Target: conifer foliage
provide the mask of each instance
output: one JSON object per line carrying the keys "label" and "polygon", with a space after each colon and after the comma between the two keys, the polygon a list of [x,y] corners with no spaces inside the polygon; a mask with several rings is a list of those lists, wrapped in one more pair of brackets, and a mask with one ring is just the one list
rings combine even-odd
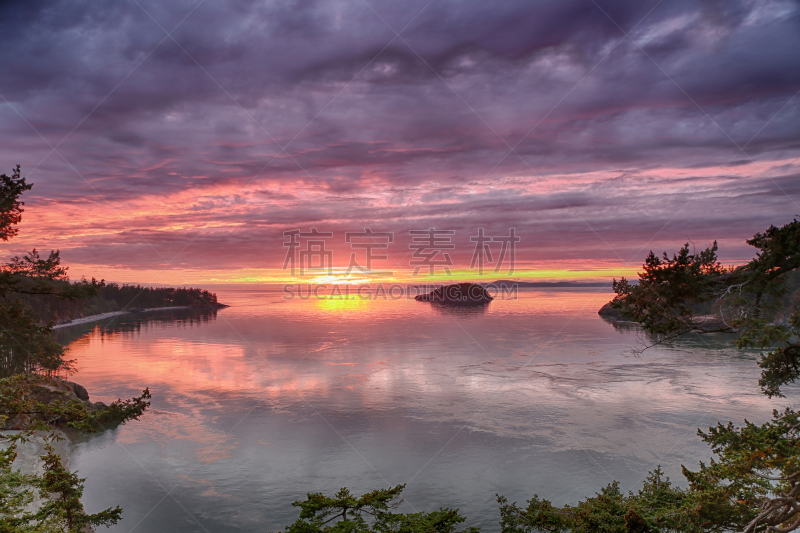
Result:
{"label": "conifer foliage", "polygon": [[[109,526],[121,519],[122,508],[116,507],[92,514],[86,512],[81,502],[84,479],[66,469],[51,443],[60,438],[53,430],[66,426],[89,432],[105,429],[140,417],[149,407],[150,392],[146,388],[141,396],[127,400],[118,400],[107,406],[89,403],[58,389],[61,383],[52,376],[70,371],[71,362],[65,359],[64,349],[52,336],[53,323],[42,325],[43,320],[23,298],[51,297],[66,301],[96,296],[105,283],[93,279],[70,283],[57,250],[43,258],[36,249],[0,266],[0,441],[5,441],[0,448],[0,533],[83,533],[88,527]],[[18,197],[31,188],[16,166],[11,176],[0,174],[0,240],[7,241],[17,235],[24,204]],[[34,438],[44,438],[46,452],[42,457],[44,474],[22,473],[12,467],[20,444]],[[6,431],[10,422],[21,431]],[[40,505],[34,505],[37,493],[42,498]]]}
{"label": "conifer foliage", "polygon": [[358,496],[353,495],[347,488],[343,488],[331,497],[320,493],[308,493],[306,501],[295,501],[293,505],[301,508],[300,518],[286,529],[286,533],[479,533],[477,528],[469,527],[459,531],[458,526],[466,520],[456,509],[443,508],[430,512],[400,513],[394,512],[402,502],[401,494],[406,485],[399,485],[386,489],[380,489]]}

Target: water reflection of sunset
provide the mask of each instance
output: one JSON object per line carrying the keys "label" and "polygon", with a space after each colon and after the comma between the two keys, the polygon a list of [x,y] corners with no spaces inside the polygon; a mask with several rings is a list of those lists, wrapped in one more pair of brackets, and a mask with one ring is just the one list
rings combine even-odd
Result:
{"label": "water reflection of sunset", "polygon": [[[271,300],[280,293],[268,295],[272,307],[264,307],[265,296],[241,293],[228,296],[233,306],[219,320],[185,334],[181,328],[157,327],[143,333],[94,331],[70,345],[70,356],[78,361],[78,379],[100,392],[102,376],[113,375],[132,387],[167,385],[173,393],[207,403],[209,390],[217,394],[251,395],[260,398],[279,398],[281,404],[309,395],[320,398],[333,396],[342,383],[359,375],[359,396],[348,400],[376,407],[385,401],[386,388],[399,386],[425,394],[444,386],[430,377],[439,371],[430,367],[433,360],[463,361],[465,373],[449,378],[460,393],[476,398],[484,396],[500,376],[507,375],[521,364],[507,357],[529,357],[527,370],[539,369],[558,381],[559,365],[581,361],[584,377],[581,385],[584,397],[611,398],[608,388],[592,389],[593,363],[603,361],[601,353],[617,361],[621,355],[608,351],[609,339],[617,335],[609,325],[596,318],[596,310],[610,298],[608,292],[520,291],[518,299],[496,300],[478,310],[451,308],[410,300],[369,300],[354,296],[285,301]],[[551,396],[561,390],[534,377],[533,381],[504,383],[506,390],[550,390]],[[583,342],[596,336],[595,345],[572,352],[563,345]],[[542,331],[552,331],[555,337],[543,338]],[[663,391],[665,401],[674,391]],[[616,391],[619,402],[626,394]],[[552,342],[557,337],[558,349]]]}
{"label": "water reflection of sunset", "polygon": [[[108,401],[150,387],[153,394],[152,412],[95,442],[113,438],[167,485],[178,485],[182,494],[205,502],[210,491],[231,495],[232,509],[269,500],[291,506],[291,494],[340,488],[342,480],[356,479],[368,489],[385,478],[403,484],[412,472],[429,465],[407,490],[414,497],[454,485],[451,472],[496,472],[501,478],[476,483],[469,508],[491,514],[491,503],[481,500],[499,482],[507,494],[521,498],[557,485],[569,502],[608,482],[609,472],[627,488],[639,483],[648,469],[659,462],[672,477],[680,477],[680,465],[707,458],[707,449],[695,438],[695,428],[726,419],[759,418],[770,402],[752,387],[758,368],[751,361],[730,357],[736,351],[719,342],[698,352],[691,338],[675,348],[658,347],[637,358],[629,350],[637,343],[636,330],[617,330],[597,316],[597,309],[612,296],[604,290],[520,290],[517,299],[493,301],[479,312],[463,312],[413,300],[341,298],[283,300],[281,290],[254,289],[220,292],[220,300],[233,305],[206,322],[148,322],[145,315],[129,319],[123,331],[94,329],[71,345],[70,356],[78,361],[76,380],[86,386],[94,400]],[[127,487],[137,471],[122,471],[126,481],[109,479],[118,468],[91,475],[107,453],[124,462],[116,448],[93,448],[90,440],[75,459],[83,476]],[[104,503],[104,491],[89,485],[88,502]],[[429,464],[432,450],[444,450]],[[378,476],[363,460],[380,468]],[[282,516],[277,506],[269,516]]]}
{"label": "water reflection of sunset", "polygon": [[325,311],[330,311],[366,312],[369,306],[369,301],[354,295],[338,297],[325,297],[313,299],[317,307]]}

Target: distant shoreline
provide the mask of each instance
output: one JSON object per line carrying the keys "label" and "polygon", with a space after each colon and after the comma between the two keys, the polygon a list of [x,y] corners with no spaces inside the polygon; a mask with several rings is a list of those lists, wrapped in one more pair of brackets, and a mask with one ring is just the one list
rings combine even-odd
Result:
{"label": "distant shoreline", "polygon": [[480,283],[485,286],[492,285],[499,286],[516,286],[520,288],[609,288],[613,287],[611,282],[591,282],[569,281],[550,282],[502,280],[497,280],[490,283]]}
{"label": "distant shoreline", "polygon": [[147,312],[168,310],[191,309],[204,309],[208,308],[219,309],[230,306],[219,304],[215,306],[173,306],[131,310],[110,312],[87,316],[87,317],[73,319],[73,320],[55,325],[53,329],[59,329],[98,321],[118,316],[129,314],[135,314]]}

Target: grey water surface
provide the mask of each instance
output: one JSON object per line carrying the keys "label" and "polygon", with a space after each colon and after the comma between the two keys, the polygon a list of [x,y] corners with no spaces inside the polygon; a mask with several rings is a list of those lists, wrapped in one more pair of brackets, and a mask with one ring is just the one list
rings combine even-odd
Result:
{"label": "grey water surface", "polygon": [[130,397],[148,386],[153,394],[152,409],[139,420],[96,435],[72,437],[69,465],[87,479],[84,501],[89,512],[120,504],[124,519],[110,530],[118,532],[278,532],[297,518],[299,510],[290,504],[311,492],[332,492],[345,485],[356,493],[406,483],[404,511],[433,510],[441,506],[458,507],[471,524],[498,531],[497,493],[522,503],[535,493],[558,504],[573,503],[617,479],[624,490],[635,490],[658,463],[676,483],[682,484],[681,463],[691,467],[711,456],[695,432],[719,421],[766,421],[772,409],[794,404],[797,395],[771,400],[758,393],[756,354],[734,350],[725,336],[690,337],[671,347],[657,346],[637,355],[631,351],[647,340],[634,326],[615,327],[596,314],[612,294],[595,290],[520,290],[516,300],[494,300],[487,308],[449,309],[414,300],[312,299],[285,301],[279,289],[239,288],[219,291],[219,300],[233,306],[219,311],[171,311],[117,317],[109,322],[67,328],[59,332],[79,370],[73,379],[87,387],[94,401]]}

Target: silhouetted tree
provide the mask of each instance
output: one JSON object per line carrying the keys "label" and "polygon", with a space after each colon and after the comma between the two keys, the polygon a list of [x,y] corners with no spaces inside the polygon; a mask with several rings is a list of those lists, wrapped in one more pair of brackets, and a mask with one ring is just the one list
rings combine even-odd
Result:
{"label": "silhouetted tree", "polygon": [[[286,529],[286,533],[407,533],[456,533],[457,526],[465,521],[456,509],[441,508],[437,511],[410,513],[406,514],[393,512],[403,501],[399,498],[406,485],[400,485],[387,489],[379,489],[360,496],[353,496],[347,488],[342,488],[334,496],[327,496],[321,493],[308,493],[306,501],[294,501],[293,505],[301,508],[300,518]],[[463,530],[464,533],[478,533],[479,528],[469,527]]]}
{"label": "silhouetted tree", "polygon": [[[66,273],[67,268],[60,266],[59,251],[50,252],[47,258],[42,259],[36,249],[22,257],[14,257],[10,262],[0,266],[0,377],[7,377],[19,373],[31,374],[37,372],[49,374],[68,369],[70,363],[63,359],[63,348],[52,339],[52,325],[42,326],[40,318],[28,308],[19,296],[23,295],[48,294],[64,299],[73,299],[96,293],[103,282],[81,280],[77,283],[69,283]],[[0,238],[6,241],[18,234],[17,224],[21,221],[24,203],[19,200],[20,195],[32,187],[20,174],[20,167],[16,166],[10,177],[4,174],[0,175]]]}
{"label": "silhouetted tree", "polygon": [[[690,253],[688,243],[671,260],[665,252],[662,259],[649,252],[637,285],[623,279],[614,282],[615,298],[612,303],[625,317],[641,324],[645,331],[658,337],[660,342],[669,341],[690,332],[728,331],[737,334],[737,346],[741,348],[761,348],[770,350],[762,354],[759,365],[762,369],[761,386],[767,396],[781,396],[780,387],[800,378],[800,317],[797,298],[791,300],[791,290],[797,291],[800,280],[800,221],[795,220],[781,227],[771,226],[766,232],[757,234],[746,242],[758,250],[753,260],[739,267],[726,269],[719,264],[716,256],[717,244],[699,253]],[[711,302],[717,311],[720,320],[709,322],[695,315],[693,305]]]}
{"label": "silhouetted tree", "polygon": [[21,177],[19,164],[13,169],[11,177],[5,174],[0,174],[0,239],[7,241],[18,233],[16,226],[21,221],[22,205],[25,204],[18,199],[22,193],[31,189],[32,185],[26,183],[25,178]]}

